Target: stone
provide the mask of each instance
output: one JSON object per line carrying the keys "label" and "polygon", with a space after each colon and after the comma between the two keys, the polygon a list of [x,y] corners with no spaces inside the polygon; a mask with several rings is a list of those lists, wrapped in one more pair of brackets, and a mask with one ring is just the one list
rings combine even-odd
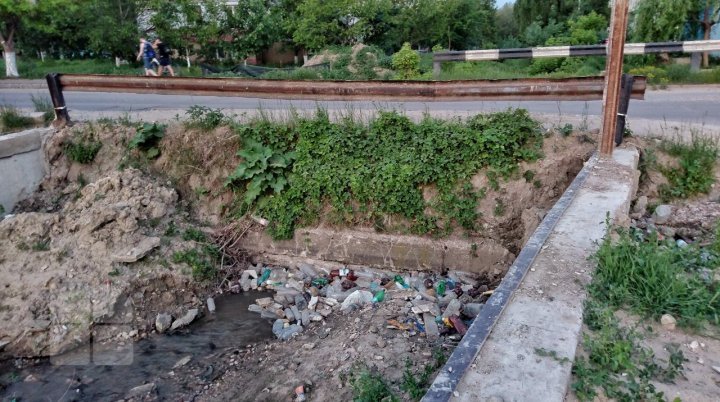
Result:
{"label": "stone", "polygon": [[720,366],[712,366],[712,369],[716,372],[720,374]]}
{"label": "stone", "polygon": [[460,315],[460,311],[462,307],[462,303],[458,300],[456,299],[452,299],[445,310],[442,315],[443,318],[448,318],[454,315],[458,316]]}
{"label": "stone", "polygon": [[163,313],[159,313],[156,318],[155,325],[155,327],[158,333],[162,333],[164,332],[171,326],[172,322],[172,316],[169,314]]}
{"label": "stone", "polygon": [[284,313],[289,322],[295,321],[296,317],[294,316],[293,311],[289,308],[285,308]]}
{"label": "stone", "polygon": [[138,386],[137,386],[129,390],[127,394],[128,397],[138,397],[143,396],[151,392],[155,389],[155,383],[150,383]]}
{"label": "stone", "polygon": [[315,343],[307,343],[302,346],[304,348],[302,349],[310,350],[315,348]]}
{"label": "stone", "polygon": [[191,361],[192,357],[193,356],[186,356],[182,358],[173,365],[173,369],[176,369],[183,366],[187,364]]}
{"label": "stone", "polygon": [[196,307],[195,309],[191,309],[182,317],[174,321],[171,326],[170,330],[175,330],[181,327],[188,325],[198,316],[199,311]]}
{"label": "stone", "polygon": [[381,348],[385,348],[387,345],[387,341],[386,341],[382,338],[378,338],[378,339],[376,342],[377,347],[383,349]]}
{"label": "stone", "polygon": [[301,321],[301,314],[297,307],[298,306],[292,305],[290,308],[292,312],[292,314],[296,321]]}
{"label": "stone", "polygon": [[124,250],[111,256],[112,262],[129,263],[133,263],[143,258],[152,250],[160,245],[160,237],[146,237],[133,247]]}
{"label": "stone", "polygon": [[642,196],[638,197],[634,205],[633,204],[632,212],[641,216],[645,215],[647,211],[648,200],[647,196]]}
{"label": "stone", "polygon": [[308,304],[308,309],[314,311],[318,302],[318,297],[316,296],[312,296]]}
{"label": "stone", "polygon": [[676,320],[672,315],[668,314],[665,314],[661,316],[661,323],[664,329],[672,331],[673,330],[675,330],[676,326]]}
{"label": "stone", "polygon": [[428,339],[433,340],[438,338],[440,334],[439,333],[439,329],[434,316],[429,313],[423,313],[423,319],[425,327],[426,334]]}
{"label": "stone", "polygon": [[673,207],[670,205],[664,204],[656,207],[655,211],[653,214],[653,219],[655,224],[663,224],[668,221],[671,216],[673,212]]}
{"label": "stone", "polygon": [[483,304],[479,303],[468,303],[463,306],[462,313],[465,316],[469,318],[474,318],[478,316],[483,307]]}

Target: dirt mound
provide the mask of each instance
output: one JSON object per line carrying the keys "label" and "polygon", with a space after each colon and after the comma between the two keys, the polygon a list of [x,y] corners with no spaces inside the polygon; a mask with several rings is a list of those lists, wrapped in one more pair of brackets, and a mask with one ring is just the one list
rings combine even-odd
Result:
{"label": "dirt mound", "polygon": [[[169,270],[161,266],[161,261],[172,252],[171,247],[162,245],[161,236],[174,212],[178,196],[174,190],[158,183],[133,168],[120,172],[116,171],[76,191],[77,199],[66,204],[61,211],[54,213],[25,213],[9,217],[0,222],[0,312],[0,344],[5,344],[4,352],[17,356],[44,356],[58,354],[88,341],[95,325],[107,322],[136,326],[132,297],[155,277],[164,282]],[[188,282],[183,274],[174,271],[169,285],[174,286]],[[173,311],[179,302],[174,295],[166,300],[165,306]]]}

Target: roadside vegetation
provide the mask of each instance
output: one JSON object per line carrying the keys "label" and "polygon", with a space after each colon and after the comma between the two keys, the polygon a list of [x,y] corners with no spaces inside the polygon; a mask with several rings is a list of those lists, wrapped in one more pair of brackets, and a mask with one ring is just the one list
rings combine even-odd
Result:
{"label": "roadside vegetation", "polygon": [[[264,118],[248,123],[230,123],[243,145],[238,154],[242,161],[228,177],[226,184],[236,192],[236,213],[241,216],[249,212],[255,213],[270,221],[269,232],[277,239],[293,238],[295,227],[316,224],[321,220],[332,224],[369,225],[380,231],[391,230],[418,234],[447,235],[458,227],[468,232],[479,231],[477,201],[485,197],[486,188],[473,188],[466,180],[485,168],[496,187],[498,180],[519,174],[518,163],[539,159],[543,138],[539,123],[530,118],[526,110],[516,110],[475,116],[466,120],[442,120],[425,116],[418,124],[396,112],[381,112],[367,123],[350,113],[336,122],[331,121],[326,111],[320,109],[314,117],[296,118],[289,122],[276,122]],[[213,109],[193,110],[186,124],[207,129],[224,121]],[[432,197],[424,197],[423,188],[438,194]]]}
{"label": "roadside vegetation", "polygon": [[[682,228],[671,229],[636,223],[629,228],[610,228],[594,257],[597,265],[584,307],[584,322],[587,328],[573,367],[574,381],[571,387],[580,401],[590,401],[601,395],[614,400],[665,400],[672,395],[665,395],[656,388],[657,383],[671,383],[683,377],[684,365],[688,360],[679,344],[664,344],[665,356],[658,357],[647,339],[655,336],[651,322],[680,327],[684,331],[697,334],[715,334],[720,326],[720,285],[717,268],[720,264],[720,222],[715,222],[715,230],[692,239],[674,234]],[[718,150],[716,142],[694,134],[689,141],[664,141],[655,149],[646,149],[641,164],[642,181],[649,180],[649,172],[660,172],[666,180],[656,191],[661,201],[681,200],[707,194],[714,184]],[[671,158],[660,159],[657,154],[662,152]]]}
{"label": "roadside vegetation", "polygon": [[0,135],[20,131],[27,128],[30,128],[36,125],[36,121],[30,117],[22,115],[19,110],[11,106],[2,105],[0,108]]}

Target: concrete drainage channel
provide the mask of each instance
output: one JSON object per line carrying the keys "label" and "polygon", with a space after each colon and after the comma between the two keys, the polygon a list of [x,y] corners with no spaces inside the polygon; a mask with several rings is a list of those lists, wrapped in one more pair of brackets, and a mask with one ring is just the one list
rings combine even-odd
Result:
{"label": "concrete drainage channel", "polygon": [[39,128],[0,136],[0,171],[3,175],[2,188],[0,192],[0,204],[5,212],[11,212],[17,202],[27,197],[33,193],[45,175],[45,163],[41,147],[44,136],[53,130],[46,128]]}

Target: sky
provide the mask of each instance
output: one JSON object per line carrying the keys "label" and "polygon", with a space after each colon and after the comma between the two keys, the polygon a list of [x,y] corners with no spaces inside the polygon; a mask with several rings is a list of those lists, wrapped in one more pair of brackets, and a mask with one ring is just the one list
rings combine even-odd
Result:
{"label": "sky", "polygon": [[496,5],[498,8],[508,3],[514,3],[515,0],[497,0]]}

